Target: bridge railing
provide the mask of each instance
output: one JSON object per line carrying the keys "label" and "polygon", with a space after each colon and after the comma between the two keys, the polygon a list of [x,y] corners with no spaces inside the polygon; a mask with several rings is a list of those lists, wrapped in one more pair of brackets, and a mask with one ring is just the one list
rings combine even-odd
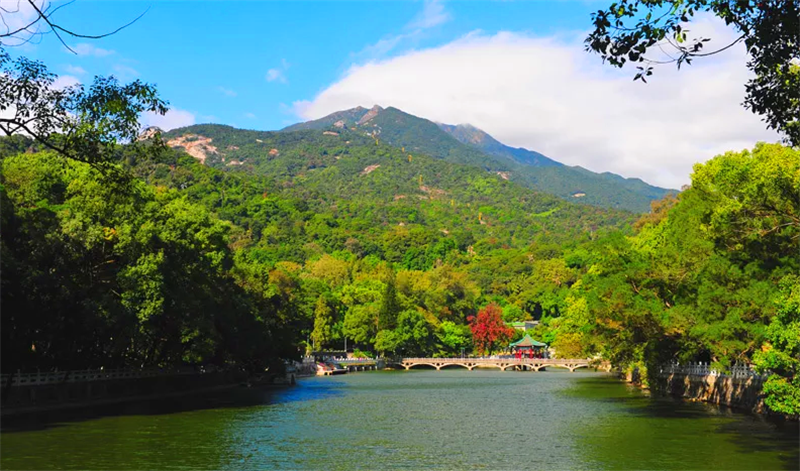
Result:
{"label": "bridge railing", "polygon": [[762,374],[754,370],[751,365],[743,364],[736,364],[731,367],[729,372],[722,371],[711,367],[710,363],[704,362],[682,364],[676,363],[664,365],[660,367],[660,373],[665,374],[684,374],[692,376],[724,376],[736,378],[754,378],[765,379],[769,375],[769,371]]}
{"label": "bridge railing", "polygon": [[188,368],[180,369],[169,369],[152,368],[140,370],[120,369],[95,369],[41,372],[6,374],[0,376],[0,385],[5,386],[10,378],[12,386],[38,385],[65,383],[127,379],[186,374],[194,374],[207,372],[203,369]]}
{"label": "bridge railing", "polygon": [[376,363],[377,360],[368,358],[352,358],[350,359],[334,360],[335,362],[343,364],[371,364]]}
{"label": "bridge railing", "polygon": [[557,359],[535,358],[469,358],[454,357],[450,358],[416,358],[411,357],[407,358],[402,358],[401,361],[406,362],[430,362],[434,363],[445,362],[459,362],[482,363],[491,364],[499,362],[534,363],[543,363],[556,365],[561,364],[590,363],[594,360],[588,359]]}

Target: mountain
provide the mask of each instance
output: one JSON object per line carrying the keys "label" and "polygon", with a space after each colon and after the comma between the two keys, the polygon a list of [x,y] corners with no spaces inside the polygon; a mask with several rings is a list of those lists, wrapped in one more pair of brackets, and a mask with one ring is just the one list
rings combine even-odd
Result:
{"label": "mountain", "polygon": [[287,132],[305,130],[348,129],[363,135],[368,135],[381,142],[385,142],[395,147],[399,147],[410,154],[419,153],[454,163],[469,164],[493,171],[507,171],[514,162],[504,158],[493,158],[488,156],[481,150],[461,142],[440,129],[438,125],[431,121],[411,115],[393,107],[383,108],[377,105],[368,110],[360,107],[334,113],[320,119],[292,125],[280,131]]}
{"label": "mountain", "polygon": [[[534,187],[540,190],[564,198],[585,198],[585,202],[604,206],[616,199],[632,200],[643,197],[647,201],[656,200],[676,191],[650,185],[638,178],[627,178],[608,172],[598,174],[579,166],[566,166],[539,153],[522,148],[514,148],[501,143],[483,131],[468,124],[452,125],[440,124],[439,126],[446,132],[463,143],[479,148],[491,156],[510,158],[521,164],[542,168],[530,174]],[[609,186],[614,187],[609,194]],[[635,211],[636,207],[627,207]],[[575,196],[582,194],[586,196]]]}
{"label": "mountain", "polygon": [[[457,232],[482,243],[475,245],[475,250],[497,246],[522,247],[542,238],[561,243],[590,238],[599,231],[627,226],[634,218],[629,212],[578,205],[522,186],[472,165],[452,163],[420,153],[412,154],[385,142],[379,142],[360,131],[344,128],[270,132],[243,130],[221,125],[195,125],[173,130],[163,135],[169,146],[186,151],[200,167],[245,179],[242,188],[255,187],[258,195],[302,202],[306,209],[321,216],[313,221],[314,231],[337,232],[333,240],[326,236],[325,243],[338,248],[350,237],[358,237],[365,246],[385,244],[385,237],[396,237],[394,227],[419,226],[433,240]],[[254,223],[253,237],[263,237],[264,225],[275,225],[273,215],[281,212],[275,208],[262,208],[264,203],[250,203],[240,208],[231,207],[230,202],[243,191],[214,187],[217,176],[200,190],[194,190],[200,170],[193,170],[194,176],[184,174],[186,166],[173,164],[173,168],[163,165],[152,171],[143,166],[147,181],[159,185],[186,187],[189,194],[203,194],[209,206],[226,212],[226,219],[247,227],[245,214],[252,212],[260,214]],[[293,222],[273,229],[279,233],[309,232],[312,226],[299,229]]]}
{"label": "mountain", "polygon": [[461,142],[478,148],[490,155],[511,159],[521,164],[540,167],[557,166],[564,166],[561,163],[551,159],[540,153],[522,148],[514,148],[505,145],[495,139],[487,133],[469,124],[449,125],[440,123],[439,127],[446,132]]}
{"label": "mountain", "polygon": [[609,173],[598,174],[583,168],[567,166],[540,153],[528,149],[506,146],[485,132],[470,125],[458,125],[438,124],[426,119],[414,116],[392,107],[382,108],[376,105],[369,109],[361,107],[340,111],[319,119],[293,125],[281,130],[287,132],[302,130],[339,130],[346,129],[390,144],[410,153],[419,152],[450,162],[471,165],[496,173],[505,179],[575,202],[610,208],[624,209],[636,212],[648,212],[652,201],[661,198],[674,191],[650,185],[639,179],[630,179]]}

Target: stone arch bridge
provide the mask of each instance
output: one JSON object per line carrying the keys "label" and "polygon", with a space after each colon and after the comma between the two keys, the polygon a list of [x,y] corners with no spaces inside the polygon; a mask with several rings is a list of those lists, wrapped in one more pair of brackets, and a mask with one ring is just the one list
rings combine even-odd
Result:
{"label": "stone arch bridge", "polygon": [[555,367],[567,369],[572,372],[579,368],[595,368],[610,372],[611,368],[610,363],[587,359],[536,359],[524,358],[520,359],[512,358],[507,359],[499,358],[404,358],[391,362],[408,370],[416,366],[428,366],[440,370],[445,367],[454,366],[465,368],[471,371],[476,368],[497,368],[503,371],[508,369],[522,371],[539,371],[547,367]]}

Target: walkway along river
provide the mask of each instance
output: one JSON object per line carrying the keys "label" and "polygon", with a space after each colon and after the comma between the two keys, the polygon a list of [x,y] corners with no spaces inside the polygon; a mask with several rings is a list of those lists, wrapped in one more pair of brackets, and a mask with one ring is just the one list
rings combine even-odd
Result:
{"label": "walkway along river", "polygon": [[6,469],[343,469],[587,469],[797,469],[800,463],[797,424],[784,424],[706,404],[652,398],[606,374],[564,370],[529,373],[480,369],[413,370],[299,379],[297,387],[278,390],[238,389],[195,398],[97,408],[90,413],[74,411],[3,422],[1,468]]}

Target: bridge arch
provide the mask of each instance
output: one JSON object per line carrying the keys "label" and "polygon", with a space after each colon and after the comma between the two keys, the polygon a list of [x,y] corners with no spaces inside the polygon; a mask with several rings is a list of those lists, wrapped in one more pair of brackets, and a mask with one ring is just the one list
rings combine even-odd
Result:
{"label": "bridge arch", "polygon": [[404,366],[406,370],[408,370],[417,366],[428,366],[437,370],[439,370],[441,366],[430,363],[418,363],[414,362],[416,363],[406,364],[401,365]]}
{"label": "bridge arch", "polygon": [[610,364],[597,364],[588,359],[529,359],[523,358],[519,359],[503,358],[405,358],[394,363],[408,370],[416,366],[432,367],[438,371],[444,368],[453,367],[465,368],[471,371],[477,367],[496,368],[504,372],[510,368],[531,371],[539,371],[548,367],[555,367],[567,369],[571,372],[579,368],[586,368],[599,367],[610,371]]}

